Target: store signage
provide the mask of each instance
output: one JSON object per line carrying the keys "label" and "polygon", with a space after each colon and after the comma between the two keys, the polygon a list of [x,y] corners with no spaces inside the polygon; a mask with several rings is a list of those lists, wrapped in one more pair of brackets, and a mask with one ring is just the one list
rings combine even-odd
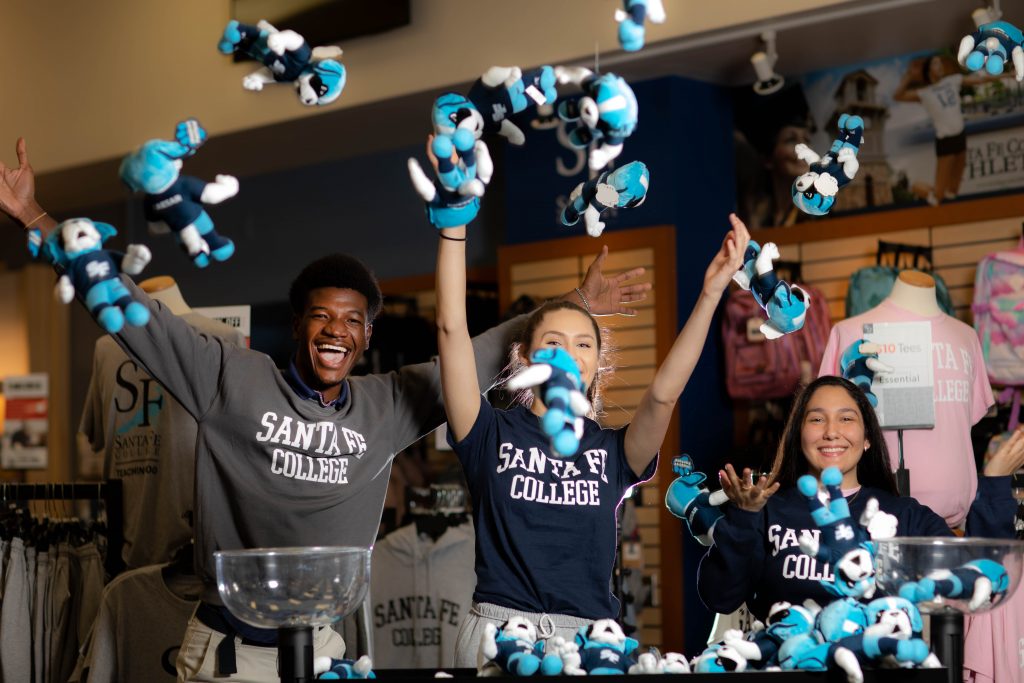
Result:
{"label": "store signage", "polygon": [[251,347],[251,305],[233,305],[231,306],[199,307],[193,308],[194,311],[209,318],[216,320],[241,331],[245,338],[246,347]]}
{"label": "store signage", "polygon": [[863,325],[864,339],[879,346],[878,359],[895,370],[891,373],[875,373],[871,389],[878,399],[876,411],[881,426],[886,429],[912,429],[933,428],[935,422],[931,324],[927,321],[917,322],[867,323]]}
{"label": "store signage", "polygon": [[5,401],[3,432],[0,442],[0,466],[4,469],[46,469],[48,457],[48,375],[43,373],[21,376],[13,376],[3,379],[3,390]]}

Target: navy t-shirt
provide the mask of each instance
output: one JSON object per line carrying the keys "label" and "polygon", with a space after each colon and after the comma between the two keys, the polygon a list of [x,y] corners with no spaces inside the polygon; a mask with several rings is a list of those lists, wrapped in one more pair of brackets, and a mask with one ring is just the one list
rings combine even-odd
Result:
{"label": "navy t-shirt", "polygon": [[577,455],[571,458],[548,456],[551,442],[540,426],[540,419],[524,407],[497,411],[482,398],[479,415],[469,434],[458,444],[449,439],[463,466],[473,500],[476,531],[476,586],[473,601],[491,603],[527,612],[569,615],[588,619],[617,618],[620,606],[609,590],[617,543],[616,509],[628,488],[653,476],[657,464],[656,453],[644,473],[637,478],[626,461],[623,444],[625,428],[605,429],[587,419]]}
{"label": "navy t-shirt", "polygon": [[165,222],[172,231],[177,232],[192,224],[204,210],[200,200],[207,183],[197,178],[189,176],[180,176],[177,180],[163,192],[145,196],[143,201],[146,220],[150,222]]}
{"label": "navy t-shirt", "polygon": [[[820,579],[832,580],[831,566],[803,553],[799,547],[799,538],[805,529],[817,535],[818,529],[811,516],[806,499],[795,486],[781,490],[770,498],[764,508],[757,512],[744,511],[730,504],[724,506],[725,515],[715,526],[714,543],[701,562],[698,574],[698,594],[710,610],[726,614],[733,612],[745,602],[753,615],[764,621],[771,605],[781,599],[797,605],[810,598],[823,605],[836,599],[821,586]],[[853,520],[859,519],[871,497],[878,499],[880,509],[898,518],[897,536],[952,536],[942,517],[912,498],[896,496],[879,489],[863,487],[847,498]],[[1008,477],[980,477],[978,495],[967,516],[967,535],[995,538],[1014,538],[1013,520],[1017,503],[1012,497]]]}

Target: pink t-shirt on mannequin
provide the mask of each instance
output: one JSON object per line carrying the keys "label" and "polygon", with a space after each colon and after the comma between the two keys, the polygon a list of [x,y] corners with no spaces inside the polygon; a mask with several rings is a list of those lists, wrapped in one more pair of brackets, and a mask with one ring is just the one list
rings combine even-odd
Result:
{"label": "pink t-shirt on mannequin", "polygon": [[[910,469],[911,495],[943,517],[951,528],[958,526],[964,521],[977,490],[977,474],[970,435],[971,427],[983,417],[994,401],[987,377],[979,341],[973,328],[944,313],[928,316],[900,307],[890,297],[874,309],[837,323],[831,331],[818,376],[840,374],[839,360],[844,350],[863,336],[863,323],[931,321],[935,412],[935,428],[928,430],[904,430],[903,435],[905,465]],[[896,431],[886,430],[885,435],[893,469],[898,466],[898,440]]]}

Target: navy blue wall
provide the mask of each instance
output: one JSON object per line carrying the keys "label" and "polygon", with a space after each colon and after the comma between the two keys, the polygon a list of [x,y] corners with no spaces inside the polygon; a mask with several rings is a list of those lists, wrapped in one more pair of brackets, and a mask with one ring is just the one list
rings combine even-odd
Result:
{"label": "navy blue wall", "polygon": [[[641,159],[650,169],[651,183],[647,202],[635,209],[622,211],[606,220],[608,231],[667,224],[676,226],[676,274],[679,327],[687,318],[702,287],[704,271],[728,229],[727,215],[735,207],[731,105],[726,92],[713,85],[676,78],[665,78],[633,85],[640,107],[639,127],[626,143],[618,164]],[[555,161],[560,159],[564,168],[574,168],[579,160],[574,152],[561,144],[556,131],[528,131],[525,148],[508,148],[505,181],[507,204],[507,243],[521,243],[585,234],[582,223],[567,229],[558,222],[560,207],[574,186],[586,178],[585,167],[569,178],[559,173]],[[714,474],[732,443],[732,409],[724,390],[720,322],[716,317],[700,361],[680,401],[680,444],[703,470]],[[710,630],[712,618],[696,595],[696,567],[705,550],[690,538],[680,522],[680,533],[684,538],[684,577],[661,576],[661,581],[684,581],[685,653],[700,653]],[[677,454],[665,453],[667,459]]]}

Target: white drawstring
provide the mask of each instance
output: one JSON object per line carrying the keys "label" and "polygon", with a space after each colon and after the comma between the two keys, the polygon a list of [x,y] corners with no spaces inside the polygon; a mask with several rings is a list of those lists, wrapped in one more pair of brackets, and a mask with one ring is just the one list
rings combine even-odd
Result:
{"label": "white drawstring", "polygon": [[538,623],[538,637],[542,639],[547,639],[553,637],[556,633],[555,625],[551,617],[545,613],[541,617]]}

